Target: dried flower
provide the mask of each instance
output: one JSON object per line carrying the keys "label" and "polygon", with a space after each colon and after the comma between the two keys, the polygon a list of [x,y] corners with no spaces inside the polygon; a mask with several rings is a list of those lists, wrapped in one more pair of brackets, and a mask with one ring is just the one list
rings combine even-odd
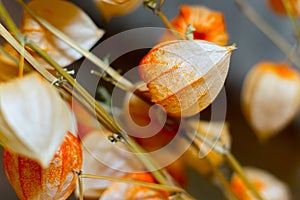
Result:
{"label": "dried flower", "polygon": [[63,101],[54,87],[40,78],[37,74],[33,73],[21,79],[14,79],[0,85],[0,140],[9,148],[16,152],[31,158],[38,160],[43,167],[47,167],[53,156],[63,140],[68,130],[72,129],[73,118],[70,111],[67,106],[67,104]]}
{"label": "dried flower", "polygon": [[[246,175],[265,200],[290,200],[291,198],[290,192],[289,189],[285,183],[280,180],[279,180],[273,175],[266,171],[259,169],[251,167],[244,167],[244,171]],[[254,198],[241,179],[238,175],[234,174],[232,177],[231,182],[231,186],[233,190],[239,198],[241,200],[254,200],[257,198]]]}
{"label": "dried flower", "polygon": [[[202,6],[196,6],[182,5],[180,8],[180,12],[178,16],[171,22],[176,31],[178,31],[184,37],[189,26],[190,25],[196,29],[193,33],[194,39],[199,40],[205,40],[221,45],[226,45],[228,41],[228,35],[226,31],[225,23],[223,15],[221,12],[213,11],[206,7]],[[173,40],[177,38],[169,31],[162,37],[161,41]]]}
{"label": "dried flower", "polygon": [[[28,6],[40,16],[56,28],[66,35],[83,48],[88,50],[104,35],[104,31],[98,28],[85,12],[70,2],[66,1],[58,0],[46,1],[48,0],[33,0],[28,3]],[[72,48],[66,43],[55,36],[48,30],[42,26],[26,12],[24,12],[24,17],[21,31],[26,35],[28,40],[35,43],[50,56],[61,66],[67,66],[76,60],[81,58],[83,56]],[[37,55],[36,58],[48,68],[52,69],[53,68]]]}
{"label": "dried flower", "polygon": [[131,12],[137,8],[142,2],[142,0],[94,0],[94,1],[96,4],[101,13],[106,20],[109,20],[111,17],[124,15]]}
{"label": "dried flower", "polygon": [[[136,159],[135,155],[128,150],[124,144],[120,143],[112,144],[107,138],[107,136],[113,134],[107,130],[103,129],[86,134],[82,139],[83,153],[83,171],[88,174],[100,175],[116,177],[121,177],[127,172],[133,171],[139,169],[143,169],[142,164]],[[83,179],[83,193],[85,197],[99,198],[99,197],[102,192],[111,182],[105,180],[89,179]]]}
{"label": "dried flower", "polygon": [[[111,184],[110,184],[108,188],[105,191],[99,200],[124,199],[122,200],[141,199],[168,199],[168,193],[166,192],[154,190],[150,189],[146,187],[134,185],[126,183],[120,183],[116,182]],[[122,178],[135,180],[145,182],[151,183],[155,183],[155,181],[151,175],[151,174],[144,172],[138,172],[134,173],[129,173],[123,176]]]}
{"label": "dried flower", "polygon": [[[193,141],[201,148],[202,154],[199,154],[199,151],[190,147],[183,155],[183,159],[186,164],[194,169],[202,175],[207,176],[211,175],[212,171],[211,165],[216,167],[222,164],[224,160],[224,156],[212,150],[212,148],[200,142]],[[188,121],[192,127],[200,133],[196,134],[201,134],[206,137],[211,141],[216,141],[216,144],[220,145],[229,150],[231,147],[231,136],[230,136],[228,124],[220,121],[213,122],[193,120]],[[202,157],[199,156],[202,155]]]}
{"label": "dried flower", "polygon": [[52,200],[55,199],[66,199],[73,191],[76,185],[77,176],[74,172],[74,170],[80,171],[82,163],[82,155],[80,143],[77,137],[69,132],[52,159],[48,167],[44,168],[38,163],[36,161],[24,156],[22,156],[5,147],[4,150],[4,168],[9,181],[18,196],[21,200],[34,199]]}
{"label": "dried flower", "polygon": [[175,116],[190,116],[199,112],[211,104],[223,86],[227,75],[232,47],[225,47],[201,40],[190,41],[182,40],[170,41],[155,46],[140,62],[139,71],[141,77],[147,84],[150,94],[152,102],[160,105],[165,109],[168,114]]}
{"label": "dried flower", "polygon": [[300,74],[285,63],[265,62],[260,62],[253,67],[251,71],[247,75],[242,90],[242,106],[247,119],[259,138],[263,141],[273,136],[287,125],[295,116],[299,109],[300,103]]}

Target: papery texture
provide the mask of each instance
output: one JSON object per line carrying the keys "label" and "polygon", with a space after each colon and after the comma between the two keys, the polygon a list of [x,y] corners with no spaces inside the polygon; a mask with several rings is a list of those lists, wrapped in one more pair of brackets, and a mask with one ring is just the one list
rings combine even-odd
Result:
{"label": "papery texture", "polygon": [[197,40],[193,41],[181,41],[179,40],[162,43],[154,47],[141,61],[139,67],[140,76],[147,84],[151,97],[151,101],[160,105],[165,109],[168,114],[175,116],[190,116],[199,112],[211,104],[218,94],[223,86],[228,72],[232,47],[224,47],[204,41]]}
{"label": "papery texture", "polygon": [[[143,166],[135,156],[135,155],[128,150],[124,144],[120,143],[113,144],[106,138],[113,133],[111,133],[107,130],[103,129],[104,130],[99,130],[86,134],[82,140],[83,152],[83,169],[84,173],[98,175],[117,177],[120,177],[126,173],[136,170],[142,170]],[[110,183],[110,181],[103,180],[99,179],[84,179],[83,182],[84,196],[89,197],[99,197],[103,189],[107,187]]]}
{"label": "papery texture", "polygon": [[[84,11],[68,1],[56,0],[32,0],[27,5],[41,17],[70,38],[84,49],[89,50],[104,34],[103,30],[99,29]],[[83,56],[67,44],[55,36],[48,30],[42,26],[25,11],[22,28],[22,32],[26,35],[28,39],[34,42],[54,59],[60,66],[67,66]],[[53,68],[47,64],[44,60],[36,56],[36,58],[48,68]]]}
{"label": "papery texture", "polygon": [[241,97],[244,113],[251,126],[255,131],[259,139],[263,141],[268,139],[273,136],[287,126],[290,121],[291,121],[298,111],[300,106],[300,76],[298,72],[286,64],[273,62],[261,62],[252,68],[252,70],[247,75],[242,90],[242,97]]}
{"label": "papery texture", "polygon": [[212,165],[216,167],[222,164],[224,160],[224,156],[214,151],[213,150],[214,145],[220,145],[226,149],[230,150],[231,146],[231,137],[229,131],[229,127],[227,123],[222,121],[207,121],[191,120],[188,123],[195,129],[193,130],[198,132],[189,134],[201,134],[206,141],[210,141],[212,143],[212,147],[203,142],[195,140],[195,144],[199,147],[201,152],[191,147],[183,154],[183,159],[186,164],[194,169],[202,175],[206,176],[211,175],[212,171]]}
{"label": "papery texture", "polygon": [[[289,189],[287,185],[276,177],[268,172],[264,170],[252,167],[243,167],[244,171],[246,175],[250,181],[259,192],[265,200],[291,200],[291,197]],[[241,179],[235,174],[234,174],[231,180],[231,186],[234,192],[236,193],[240,200],[254,200],[256,199],[247,188]]]}
{"label": "papery texture", "polygon": [[[184,39],[189,25],[191,25],[196,29],[192,32],[194,40],[204,40],[209,41],[215,43],[219,45],[226,45],[228,41],[229,37],[226,31],[225,19],[222,13],[217,11],[212,10],[204,6],[186,5],[180,5],[180,11],[179,15],[172,20],[171,23],[176,31],[177,31],[181,34]],[[178,39],[171,31],[168,31],[162,36],[161,41],[173,40]]]}
{"label": "papery texture", "polygon": [[0,140],[8,147],[17,153],[24,155],[37,160],[41,163],[43,167],[47,167],[53,156],[63,140],[67,131],[73,129],[71,113],[66,104],[62,99],[55,88],[50,84],[46,82],[40,77],[34,73],[15,80],[0,85]]}
{"label": "papery texture", "polygon": [[82,155],[80,143],[77,137],[69,132],[66,136],[62,144],[55,154],[47,168],[44,168],[34,160],[16,153],[7,148],[4,148],[4,168],[9,181],[18,196],[22,200],[62,200],[67,199],[73,191],[76,185],[77,177],[76,171],[80,171],[82,163]]}
{"label": "papery texture", "polygon": [[129,13],[133,11],[139,6],[142,4],[142,0],[94,0],[94,1],[98,8],[101,13],[106,20],[109,20],[111,17],[124,15]]}
{"label": "papery texture", "polygon": [[[150,189],[146,187],[136,185],[132,184],[124,183],[113,182],[115,183],[111,183],[100,198],[99,200],[104,200],[121,199],[125,200],[140,199],[168,199],[168,193],[166,192],[155,190]],[[129,173],[123,176],[122,177],[122,178],[135,180],[145,182],[151,183],[155,183],[155,181],[152,176],[148,173],[144,172],[143,173],[139,172],[135,173]]]}

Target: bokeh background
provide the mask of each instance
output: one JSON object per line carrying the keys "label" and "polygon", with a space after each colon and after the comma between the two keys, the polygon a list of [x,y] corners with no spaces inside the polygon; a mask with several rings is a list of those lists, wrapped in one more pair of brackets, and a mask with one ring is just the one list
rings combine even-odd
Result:
{"label": "bokeh background", "polygon": [[[166,0],[163,10],[169,19],[174,18],[178,13],[178,9],[181,4],[193,4],[204,5],[212,9],[224,12],[227,28],[230,38],[229,44],[235,43],[238,49],[233,52],[232,57],[229,74],[225,84],[227,99],[227,112],[226,119],[229,123],[233,142],[232,145],[232,152],[244,166],[253,166],[267,170],[288,184],[292,192],[294,199],[300,199],[300,119],[299,114],[293,122],[278,135],[265,144],[260,144],[245,120],[241,112],[240,103],[240,97],[241,87],[246,74],[255,63],[264,60],[280,61],[286,59],[285,55],[255,26],[245,17],[233,0]],[[72,0],[78,5],[92,18],[99,27],[103,28],[106,32],[104,39],[123,31],[139,27],[164,27],[163,22],[148,9],[141,6],[133,12],[125,16],[112,18],[109,22],[105,22],[96,7],[91,0]],[[292,27],[288,19],[273,13],[266,4],[266,0],[248,0],[249,3],[270,25],[284,36],[291,44],[295,43]],[[188,190],[192,195],[198,199],[215,200],[224,199],[220,191],[205,180],[193,170],[189,168],[188,173]],[[2,158],[0,155],[0,198],[12,200],[18,199],[7,181],[3,169]],[[10,0],[3,0],[3,1],[16,20],[20,22],[21,10],[15,2]],[[137,63],[141,55],[137,55],[134,63]],[[130,62],[125,66],[130,66]],[[117,68],[121,66],[112,66]],[[75,199],[73,196],[69,199]]]}

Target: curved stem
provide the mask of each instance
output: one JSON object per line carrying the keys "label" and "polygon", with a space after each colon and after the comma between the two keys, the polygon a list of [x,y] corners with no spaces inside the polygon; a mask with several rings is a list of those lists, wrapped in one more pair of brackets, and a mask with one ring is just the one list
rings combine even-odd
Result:
{"label": "curved stem", "polygon": [[260,200],[264,200],[261,195],[254,186],[249,180],[246,176],[241,166],[234,156],[229,152],[228,152],[224,155],[227,161],[231,166],[237,174],[243,181],[247,187],[248,188],[249,188],[252,193],[256,198]]}
{"label": "curved stem", "polygon": [[84,174],[79,175],[83,178],[101,179],[111,181],[126,183],[132,184],[149,188],[157,190],[167,191],[170,192],[174,192],[178,193],[184,192],[184,189],[178,187],[166,185],[160,184],[151,183],[139,181],[128,179],[111,177],[98,175],[86,174],[82,173]]}
{"label": "curved stem", "polygon": [[235,0],[235,1],[247,18],[261,30],[286,56],[292,62],[299,68],[300,68],[300,59],[297,53],[298,52],[293,51],[293,46],[288,43],[285,38],[281,35],[272,27],[264,20],[260,17],[254,9],[244,0]]}

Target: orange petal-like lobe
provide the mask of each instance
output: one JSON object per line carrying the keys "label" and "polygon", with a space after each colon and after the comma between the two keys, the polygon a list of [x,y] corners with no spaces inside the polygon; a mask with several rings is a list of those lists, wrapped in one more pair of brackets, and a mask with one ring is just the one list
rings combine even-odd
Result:
{"label": "orange petal-like lobe", "polygon": [[81,147],[78,138],[69,132],[68,133],[64,141],[58,150],[47,168],[42,168],[38,162],[27,157],[14,153],[9,148],[4,148],[4,168],[9,181],[18,196],[21,200],[36,199],[50,200],[65,199],[72,193],[76,185],[77,177],[73,170],[80,171],[82,164],[82,156]]}

